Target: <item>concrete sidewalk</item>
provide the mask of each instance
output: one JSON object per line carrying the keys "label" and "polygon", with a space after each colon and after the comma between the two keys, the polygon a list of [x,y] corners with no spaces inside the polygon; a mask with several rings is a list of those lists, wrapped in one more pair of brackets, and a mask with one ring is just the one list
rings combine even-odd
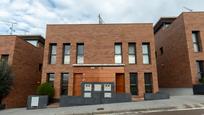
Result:
{"label": "concrete sidewalk", "polygon": [[124,111],[139,111],[158,110],[165,110],[176,109],[195,108],[203,108],[204,106],[204,96],[200,96],[172,96],[170,99],[164,100],[145,101],[137,102],[119,103],[109,104],[94,105],[80,106],[69,107],[51,108],[34,110],[26,110],[26,108],[10,109],[0,111],[0,115],[61,115],[80,114],[91,114],[108,113],[112,113]]}

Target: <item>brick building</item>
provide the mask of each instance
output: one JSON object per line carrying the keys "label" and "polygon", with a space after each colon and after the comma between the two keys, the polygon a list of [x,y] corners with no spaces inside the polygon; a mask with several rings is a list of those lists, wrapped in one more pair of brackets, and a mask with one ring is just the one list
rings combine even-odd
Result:
{"label": "brick building", "polygon": [[[162,18],[158,21],[154,27],[155,39],[156,43],[157,61],[158,76],[159,86],[162,88],[172,88],[170,90],[178,92],[184,91],[186,93],[192,93],[192,84],[198,84],[201,77],[203,77],[204,71],[203,69],[204,65],[203,63],[204,59],[204,53],[202,47],[204,43],[204,12],[185,12],[176,17],[167,17]],[[181,90],[177,90],[180,88]]]}
{"label": "brick building", "polygon": [[61,24],[52,24],[47,26],[46,38],[44,54],[43,69],[42,78],[42,82],[48,82],[52,83],[55,89],[55,98],[58,99],[61,95],[80,96],[81,94],[81,86],[80,86],[82,82],[113,82],[115,86],[115,92],[120,93],[131,93],[134,97],[139,98],[143,98],[144,93],[154,93],[158,91],[157,74],[155,54],[155,45],[153,29],[152,24],[144,24],[139,24]]}
{"label": "brick building", "polygon": [[6,108],[21,107],[26,106],[27,96],[30,95],[35,94],[36,90],[36,88],[40,83],[41,75],[42,71],[41,70],[42,68],[44,40],[45,39],[40,36],[34,35],[18,36],[14,35],[0,35],[0,59],[3,60],[7,61],[10,66],[11,64],[12,71],[14,76],[12,89],[9,94],[3,101],[4,104],[6,104]]}

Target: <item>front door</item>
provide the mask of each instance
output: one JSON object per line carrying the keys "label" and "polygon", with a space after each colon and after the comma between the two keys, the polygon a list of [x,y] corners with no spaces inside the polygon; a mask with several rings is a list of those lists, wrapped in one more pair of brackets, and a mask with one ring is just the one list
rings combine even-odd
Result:
{"label": "front door", "polygon": [[116,93],[125,93],[125,82],[124,73],[116,73]]}
{"label": "front door", "polygon": [[83,74],[81,73],[75,73],[74,76],[74,91],[73,92],[74,96],[81,96],[81,85]]}

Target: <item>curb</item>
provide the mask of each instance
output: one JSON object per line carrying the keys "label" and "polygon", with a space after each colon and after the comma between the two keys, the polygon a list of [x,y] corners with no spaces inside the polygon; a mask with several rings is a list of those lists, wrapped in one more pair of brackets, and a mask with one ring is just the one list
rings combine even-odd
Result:
{"label": "curb", "polygon": [[164,108],[156,108],[142,109],[128,109],[124,110],[110,111],[101,111],[86,113],[79,113],[73,114],[75,113],[71,114],[63,114],[66,115],[93,115],[108,114],[118,113],[125,112],[140,112],[149,111],[153,111],[157,110],[155,111],[160,110],[162,111],[167,110],[173,110],[178,108],[174,107],[166,107]]}
{"label": "curb", "polygon": [[114,113],[127,112],[137,112],[148,111],[161,110],[169,110],[176,109],[176,107],[167,107],[163,108],[156,108],[142,109],[132,109],[126,110],[112,111],[108,111],[98,112],[94,112],[92,113],[97,115],[98,114],[109,114]]}
{"label": "curb", "polygon": [[132,109],[126,110],[110,111],[103,111],[99,112],[101,111],[95,112],[85,113],[81,113],[73,114],[75,113],[71,114],[62,114],[65,115],[99,115],[103,114],[101,115],[105,114],[103,115],[110,114],[115,114],[123,112],[124,114],[125,112],[129,113],[133,112],[138,113],[151,113],[156,112],[171,111],[178,111],[189,110],[204,109],[204,107],[190,108],[184,108],[180,109],[176,107],[166,107],[164,108],[157,108],[141,109]]}

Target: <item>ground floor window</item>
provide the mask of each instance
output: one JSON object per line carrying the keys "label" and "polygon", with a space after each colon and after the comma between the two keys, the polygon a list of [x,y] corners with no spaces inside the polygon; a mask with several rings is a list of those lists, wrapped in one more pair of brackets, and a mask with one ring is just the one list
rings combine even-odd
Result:
{"label": "ground floor window", "polygon": [[47,82],[51,84],[53,87],[54,85],[55,74],[53,73],[48,73],[47,76]]}
{"label": "ground floor window", "polygon": [[138,95],[138,84],[137,86],[138,82],[137,77],[137,73],[130,73],[130,91],[132,95]]}
{"label": "ground floor window", "polygon": [[68,85],[69,73],[62,73],[61,76],[61,95],[68,95]]}
{"label": "ground floor window", "polygon": [[197,77],[199,80],[204,77],[204,61],[196,61],[197,67]]}
{"label": "ground floor window", "polygon": [[152,93],[152,87],[153,89],[152,84],[152,73],[144,73],[145,89],[145,93]]}

